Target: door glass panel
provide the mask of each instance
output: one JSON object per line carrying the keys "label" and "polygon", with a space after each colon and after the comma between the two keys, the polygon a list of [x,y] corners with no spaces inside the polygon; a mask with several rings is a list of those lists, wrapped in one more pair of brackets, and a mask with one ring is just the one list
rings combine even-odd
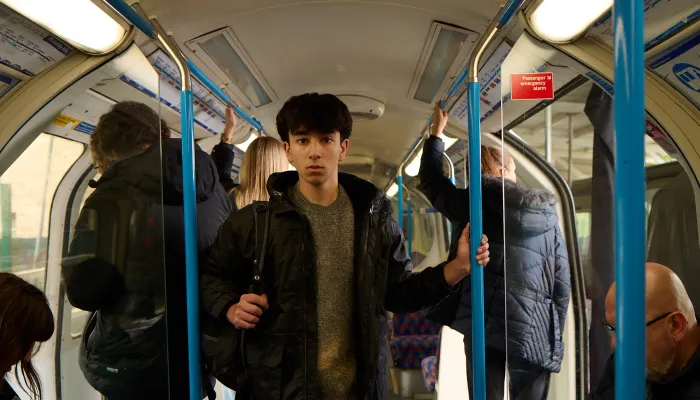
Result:
{"label": "door glass panel", "polygon": [[47,262],[47,246],[52,202],[57,188],[66,173],[85,150],[85,146],[80,143],[44,133],[41,133],[34,141],[0,177],[0,270],[13,273],[42,289],[44,288]]}
{"label": "door glass panel", "polygon": [[[493,312],[506,326],[487,326],[487,336],[497,337],[500,332],[505,339],[490,345],[491,349],[507,356],[505,363],[508,377],[504,389],[504,398],[575,398],[576,378],[574,321],[571,294],[571,274],[561,202],[556,188],[540,168],[530,162],[524,146],[504,144],[499,132],[505,132],[525,143],[568,179],[566,171],[562,173],[568,153],[568,127],[582,117],[583,104],[557,102],[538,112],[536,108],[576,77],[576,73],[551,61],[551,53],[526,40],[521,40],[514,45],[503,64],[500,92],[502,100],[501,117],[492,158],[496,168],[483,167],[485,171],[502,171],[501,201],[504,234],[497,234],[502,240],[503,251],[493,266],[500,266],[501,280],[496,281]],[[532,115],[514,127],[513,121],[523,115]],[[502,378],[499,382],[492,381],[492,387],[499,388],[504,384]],[[505,153],[501,155],[501,145]]]}
{"label": "door glass panel", "polygon": [[[164,236],[163,186],[171,182],[162,180],[163,160],[161,150],[166,147],[174,159],[181,160],[179,156],[180,142],[174,143],[165,139],[170,135],[162,121],[159,103],[159,76],[142,53],[132,54],[132,68],[125,73],[123,79],[103,81],[75,100],[60,114],[90,124],[84,131],[92,161],[74,192],[65,233],[67,244],[62,263],[62,276],[65,291],[60,359],[63,398],[98,399],[102,396],[109,398],[167,398],[169,369],[167,349],[168,333],[166,315],[166,246]],[[113,86],[125,86],[137,81],[143,92],[130,89],[122,91],[118,102],[111,101]],[[182,235],[182,229],[171,229],[175,238]],[[168,179],[181,178],[179,172]]]}

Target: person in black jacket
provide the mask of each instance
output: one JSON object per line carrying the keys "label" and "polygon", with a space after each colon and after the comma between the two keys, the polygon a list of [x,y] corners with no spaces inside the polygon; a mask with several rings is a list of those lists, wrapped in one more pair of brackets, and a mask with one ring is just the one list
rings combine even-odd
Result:
{"label": "person in black jacket", "polygon": [[[334,95],[312,93],[294,97],[288,100],[277,116],[277,130],[283,140],[288,159],[298,170],[274,174],[268,179],[269,203],[249,206],[231,215],[222,228],[200,279],[202,304],[208,314],[219,321],[218,331],[204,331],[204,353],[213,359],[215,377],[244,399],[388,399],[388,389],[386,372],[387,312],[412,312],[437,303],[451,293],[470,271],[467,233],[463,231],[455,260],[413,275],[402,235],[391,215],[390,201],[372,184],[354,176],[338,172],[339,163],[346,157],[353,121],[347,107]],[[485,236],[476,259],[481,265],[489,261]],[[269,237],[264,241],[262,221],[269,219]],[[256,269],[261,271],[261,284],[253,280]],[[265,243],[257,256],[258,240]]]}
{"label": "person in black jacket", "polygon": [[[700,329],[696,312],[682,281],[672,270],[665,266],[654,263],[646,263],[646,358],[647,400],[693,400],[700,399]],[[601,380],[588,396],[586,400],[615,400],[615,362],[613,353],[607,361]],[[616,302],[616,286],[613,282],[605,301],[606,321],[603,326],[610,335],[613,349],[615,348]]]}
{"label": "person in black jacket", "polygon": [[233,137],[237,124],[237,120],[235,116],[234,104],[229,104],[226,109],[225,121],[226,120],[224,131],[221,134],[221,140],[212,150],[211,155],[215,163],[220,182],[227,194],[230,194],[238,186],[233,180],[231,173],[231,169],[235,158],[233,150]]}
{"label": "person in black jacket", "polygon": [[[516,183],[514,159],[499,149],[482,146],[482,172],[483,230],[490,240],[492,260],[484,274],[484,296],[485,306],[487,399],[503,399],[506,352],[506,344],[509,360],[510,391],[512,398],[545,399],[548,392],[550,372],[559,372],[564,352],[562,334],[570,297],[570,275],[567,252],[558,223],[554,196],[547,191],[526,189]],[[456,232],[460,232],[469,221],[469,193],[467,189],[457,189],[443,173],[444,144],[439,136],[447,123],[447,114],[437,104],[434,111],[434,122],[430,138],[425,141],[420,169],[420,188],[435,208],[453,224]],[[472,344],[471,281],[464,281],[460,291],[429,312],[427,317],[436,322],[450,326],[464,335],[470,397],[472,392]],[[454,258],[458,246],[453,234],[449,260]],[[507,309],[507,338],[505,328],[506,320],[505,309]]]}
{"label": "person in black jacket", "polygon": [[[54,318],[46,297],[43,292],[36,287],[13,274],[5,272],[0,272],[0,371],[4,378],[14,366],[16,381],[26,393],[36,400],[42,400],[42,390],[39,376],[34,367],[31,360],[37,343],[48,341],[53,335],[55,326]],[[0,379],[0,400],[11,400],[18,399],[17,393],[4,379]]]}
{"label": "person in black jacket", "polygon": [[[78,219],[68,254],[61,266],[67,297],[74,307],[93,312],[83,335],[79,363],[88,382],[109,400],[128,399],[167,399],[169,390],[179,394],[187,383],[186,342],[186,322],[182,158],[180,139],[170,139],[167,127],[161,124],[158,114],[145,104],[134,102],[121,102],[101,117],[90,142],[94,162],[102,175],[99,181],[90,183],[96,189],[87,199]],[[212,158],[195,145],[197,236],[200,264],[204,261],[221,225],[230,214],[231,205],[221,185]]]}

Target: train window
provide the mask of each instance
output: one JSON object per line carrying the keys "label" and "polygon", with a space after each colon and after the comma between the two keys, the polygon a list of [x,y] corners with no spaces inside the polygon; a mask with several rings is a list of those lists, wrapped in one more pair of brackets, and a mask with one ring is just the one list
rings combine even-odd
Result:
{"label": "train window", "polygon": [[0,270],[12,272],[40,288],[44,289],[50,214],[53,197],[60,182],[69,169],[85,150],[85,146],[80,143],[44,133],[41,133],[34,141],[0,177]]}
{"label": "train window", "polygon": [[[593,388],[600,378],[603,367],[612,350],[608,336],[600,323],[604,318],[604,302],[608,289],[615,279],[614,216],[614,158],[613,105],[609,94],[588,82],[552,104],[552,156],[555,167],[569,180],[576,207],[577,234],[585,284],[587,311],[589,318],[590,384]],[[645,199],[647,234],[647,261],[663,264],[675,271],[684,283],[693,303],[700,303],[700,288],[697,277],[698,271],[693,262],[700,254],[695,196],[691,179],[679,161],[681,157],[660,127],[648,116],[645,140],[645,158],[647,185]],[[559,119],[560,102],[570,105],[580,102],[580,116],[566,118],[572,125],[565,124]],[[563,124],[565,129],[557,129],[557,123]],[[568,138],[572,138],[570,151]],[[535,119],[544,120],[543,115]]]}

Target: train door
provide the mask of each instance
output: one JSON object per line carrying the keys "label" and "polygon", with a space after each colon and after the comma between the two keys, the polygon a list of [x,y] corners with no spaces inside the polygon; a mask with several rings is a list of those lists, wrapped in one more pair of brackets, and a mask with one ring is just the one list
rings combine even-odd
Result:
{"label": "train door", "polygon": [[[2,191],[2,270],[16,274],[49,294],[54,291],[57,276],[56,263],[60,263],[60,244],[57,249],[53,238],[60,238],[61,232],[56,233],[55,226],[56,217],[63,214],[57,204],[62,202],[61,196],[67,180],[76,179],[75,171],[86,168],[89,164],[86,147],[84,143],[42,132],[0,177],[0,187]],[[56,346],[63,343],[65,350],[71,348],[71,340],[60,341],[56,339],[53,343],[49,342],[42,346],[35,357],[36,368],[41,374],[46,398],[55,398],[49,389],[53,384],[54,378],[51,373],[54,368],[55,360],[52,343]],[[58,312],[60,316],[60,307],[53,310]],[[68,369],[68,377],[72,373]]]}
{"label": "train door", "polygon": [[[158,365],[143,375],[146,386],[161,381],[159,396],[168,397],[166,351],[167,326],[166,319],[165,246],[161,181],[161,138],[167,136],[162,124],[160,104],[156,99],[159,89],[159,76],[139,48],[133,45],[111,56],[84,61],[86,56],[67,50],[68,67],[59,62],[36,77],[28,77],[17,86],[30,87],[24,91],[10,90],[3,111],[13,107],[35,107],[35,111],[13,132],[0,153],[0,265],[2,270],[14,273],[42,289],[46,294],[56,322],[54,336],[41,346],[32,359],[40,378],[45,399],[101,399],[94,387],[113,378],[110,391],[119,386],[120,374],[144,365]],[[87,299],[101,294],[99,276],[91,277],[92,270],[85,260],[106,260],[123,277],[126,295],[104,296],[102,307],[93,307]],[[99,151],[91,151],[88,145],[102,116],[109,112],[116,102],[133,101],[140,104],[130,108],[126,107],[111,125],[111,137]],[[139,180],[130,184],[128,176],[112,172],[112,182],[101,182],[100,173],[120,164],[120,173],[139,160],[146,160],[136,175]],[[147,349],[162,346],[161,359],[147,356],[139,349]],[[21,396],[27,396],[11,372],[6,378]],[[95,187],[103,184],[108,191],[102,190],[103,204],[91,196]],[[81,61],[94,67],[82,69],[77,79],[75,67]],[[46,103],[38,106],[31,101],[48,96]],[[121,179],[125,182],[118,190],[108,188]],[[177,230],[171,230],[173,241],[178,239]],[[91,316],[97,327],[87,326]],[[126,149],[132,143],[138,143],[138,148]],[[139,91],[126,82],[138,83]],[[129,124],[142,124],[130,131]],[[121,192],[134,192],[131,199]],[[151,138],[144,142],[145,130]],[[148,195],[144,188],[150,182]]]}
{"label": "train door", "polygon": [[[149,384],[159,388],[153,395],[168,398],[166,350],[167,325],[166,320],[165,243],[163,227],[161,160],[162,121],[157,100],[136,92],[119,81],[105,79],[97,83],[73,101],[61,114],[71,121],[80,119],[87,124],[84,137],[93,139],[93,145],[84,160],[76,166],[72,179],[66,179],[63,195],[65,200],[55,205],[63,241],[59,260],[62,271],[58,299],[56,363],[57,369],[57,392],[61,398],[101,399],[101,395],[117,394],[133,381],[130,370],[136,370],[143,374],[142,388]],[[158,76],[139,49],[134,47],[122,57],[131,59],[132,68],[118,74],[127,78],[137,75],[143,85],[158,94]],[[105,299],[88,287],[89,283],[101,284],[102,265],[89,265],[94,259],[105,260],[118,267],[121,286]],[[95,138],[95,127],[106,114],[101,130]],[[135,102],[116,109],[117,100]],[[136,181],[129,174],[142,174]],[[110,285],[105,285],[105,292],[111,292]]]}

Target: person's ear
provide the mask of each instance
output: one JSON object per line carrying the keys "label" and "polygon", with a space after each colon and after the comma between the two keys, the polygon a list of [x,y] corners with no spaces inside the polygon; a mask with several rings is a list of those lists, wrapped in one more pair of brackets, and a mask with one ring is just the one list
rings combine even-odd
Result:
{"label": "person's ear", "polygon": [[339,156],[339,162],[342,162],[346,158],[347,152],[349,148],[349,139],[346,139],[341,142],[341,152]]}
{"label": "person's ear", "polygon": [[677,312],[669,316],[670,332],[673,339],[677,344],[683,341],[687,332],[688,322],[685,316],[681,312]]}
{"label": "person's ear", "polygon": [[290,143],[288,142],[283,142],[285,153],[290,164],[293,164],[293,161],[292,156],[290,151],[291,147]]}

